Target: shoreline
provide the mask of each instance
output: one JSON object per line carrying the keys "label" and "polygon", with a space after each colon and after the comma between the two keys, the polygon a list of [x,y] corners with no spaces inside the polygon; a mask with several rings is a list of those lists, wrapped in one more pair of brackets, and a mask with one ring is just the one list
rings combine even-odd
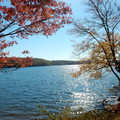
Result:
{"label": "shoreline", "polygon": [[63,113],[64,114],[56,117],[45,119],[44,117],[43,119],[37,118],[33,120],[120,120],[120,111],[114,112],[112,112],[104,110],[95,110],[93,111],[86,112],[84,113],[76,116],[70,117],[72,116],[67,116]]}

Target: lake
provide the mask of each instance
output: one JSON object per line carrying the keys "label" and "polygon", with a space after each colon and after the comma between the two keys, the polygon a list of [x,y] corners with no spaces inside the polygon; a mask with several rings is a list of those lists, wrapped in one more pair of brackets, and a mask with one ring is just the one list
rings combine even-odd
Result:
{"label": "lake", "polygon": [[63,65],[59,66],[48,66],[34,67],[22,68],[15,71],[3,73],[4,72],[0,72],[0,120],[32,120],[37,117],[36,116],[38,109],[37,105],[46,106],[47,111],[53,112],[57,112],[61,111],[65,107],[69,106],[73,111],[82,107],[86,110],[91,110],[95,108],[99,108],[102,100],[109,96],[113,96],[112,95],[108,89],[118,84],[118,82],[115,77],[111,74],[110,73],[106,73],[100,80],[89,79],[88,80],[87,75],[76,78],[72,78],[70,74],[72,72],[78,70],[78,66],[76,65]]}

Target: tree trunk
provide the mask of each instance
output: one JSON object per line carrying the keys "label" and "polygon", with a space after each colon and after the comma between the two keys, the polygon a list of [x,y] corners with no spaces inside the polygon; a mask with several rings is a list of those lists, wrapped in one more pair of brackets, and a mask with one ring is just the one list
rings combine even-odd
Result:
{"label": "tree trunk", "polygon": [[117,78],[119,82],[119,86],[120,84],[120,79],[119,75],[115,72],[113,68],[110,66],[111,70],[113,73]]}
{"label": "tree trunk", "polygon": [[115,70],[116,68],[117,72],[119,72],[120,74],[120,63],[119,61],[116,65]]}

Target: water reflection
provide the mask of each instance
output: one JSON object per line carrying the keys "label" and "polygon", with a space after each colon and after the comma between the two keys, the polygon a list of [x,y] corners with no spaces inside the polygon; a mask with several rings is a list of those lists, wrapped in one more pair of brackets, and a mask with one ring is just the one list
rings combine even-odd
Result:
{"label": "water reflection", "polygon": [[0,73],[0,93],[1,91],[0,98],[0,119],[5,120],[19,120],[23,119],[22,116],[24,113],[24,120],[32,119],[31,118],[32,113],[34,115],[37,111],[37,105],[39,105],[46,106],[47,110],[54,112],[58,112],[66,106],[70,107],[74,110],[78,109],[82,107],[86,110],[93,109],[98,104],[106,97],[111,95],[109,92],[108,88],[109,88],[117,84],[117,80],[111,75],[106,75],[100,80],[88,80],[86,75],[78,78],[71,78],[70,73],[74,71],[80,69],[78,68],[80,67],[71,65],[69,66],[58,66],[38,67],[26,68],[4,74],[5,73]]}
{"label": "water reflection", "polygon": [[94,104],[96,95],[95,93],[89,93],[91,92],[87,93],[83,92],[85,93],[82,92],[78,93],[77,92],[73,92],[73,97],[72,95],[73,99],[73,106],[71,106],[72,110],[76,110],[80,108],[83,108],[84,110],[88,109],[86,110],[90,109],[89,110],[93,108],[92,104]]}

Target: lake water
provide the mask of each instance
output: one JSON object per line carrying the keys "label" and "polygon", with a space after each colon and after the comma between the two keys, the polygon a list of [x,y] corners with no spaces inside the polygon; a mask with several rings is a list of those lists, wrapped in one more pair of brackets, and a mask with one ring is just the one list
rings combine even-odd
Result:
{"label": "lake water", "polygon": [[57,112],[61,111],[64,107],[69,106],[73,111],[82,107],[86,110],[94,109],[95,108],[99,108],[100,104],[101,101],[105,98],[112,95],[108,89],[118,84],[118,82],[114,76],[112,74],[108,73],[101,78],[101,80],[96,80],[92,79],[88,81],[87,76],[84,76],[76,78],[72,78],[70,74],[72,72],[77,70],[79,66],[75,65],[65,65],[61,66],[50,66],[36,67],[22,68],[15,71],[4,73],[0,72],[0,120],[32,120],[37,117],[36,116],[38,108],[37,107],[38,105],[45,106],[48,111],[53,112]]}

